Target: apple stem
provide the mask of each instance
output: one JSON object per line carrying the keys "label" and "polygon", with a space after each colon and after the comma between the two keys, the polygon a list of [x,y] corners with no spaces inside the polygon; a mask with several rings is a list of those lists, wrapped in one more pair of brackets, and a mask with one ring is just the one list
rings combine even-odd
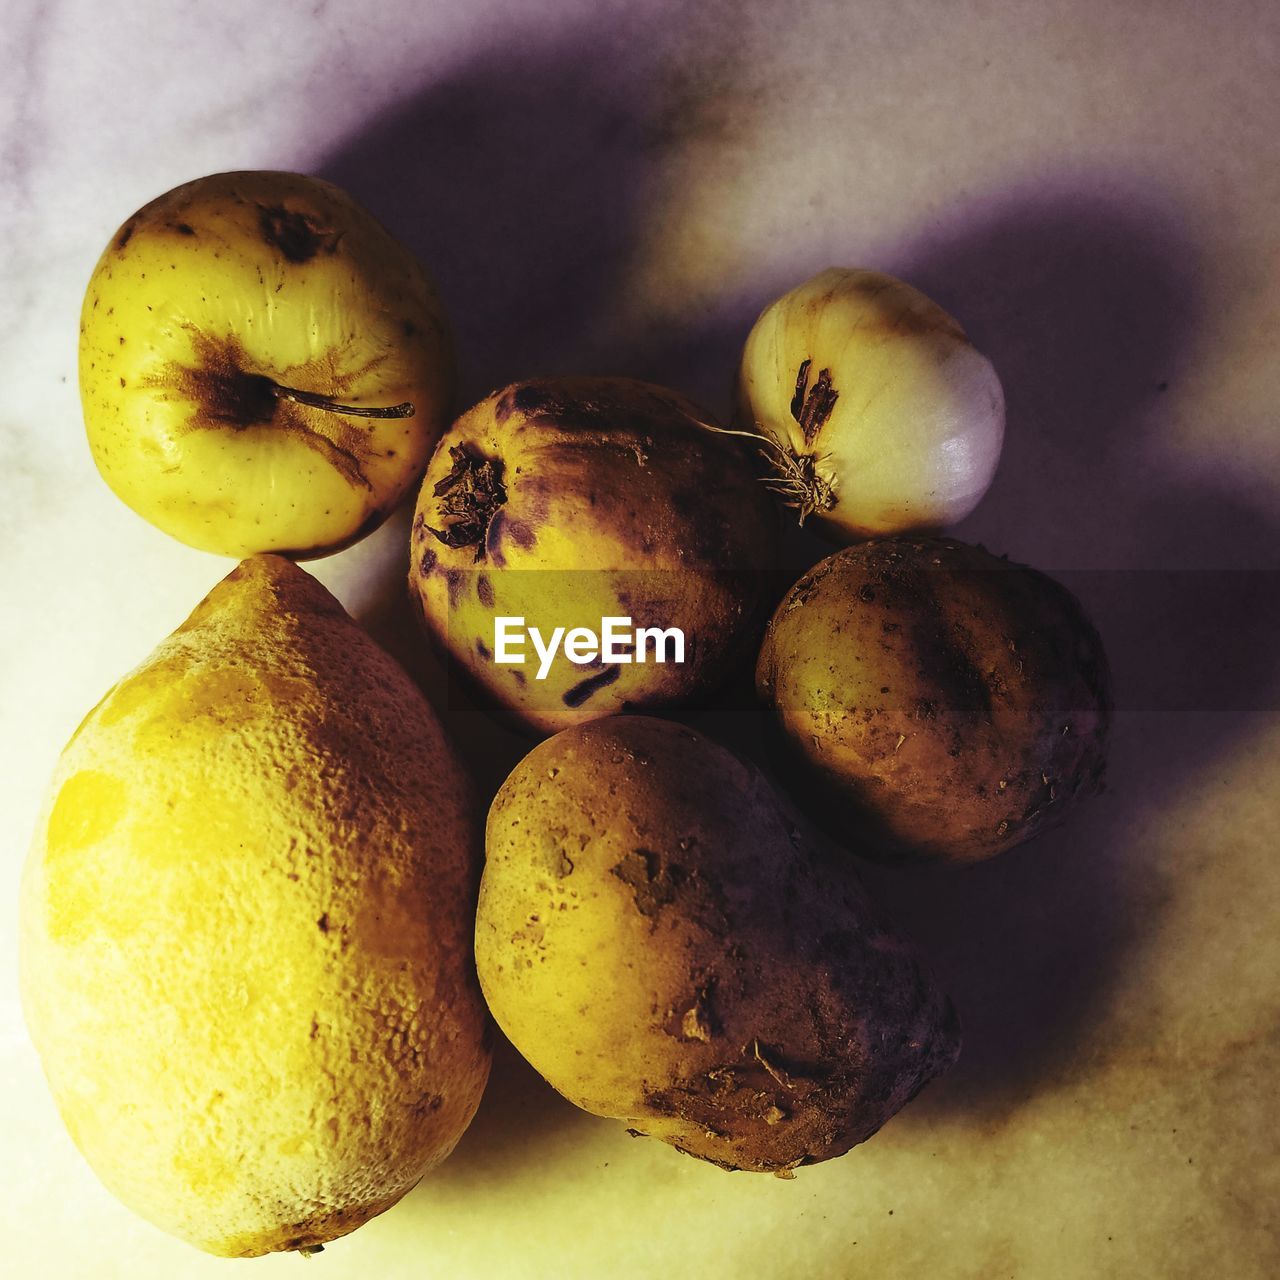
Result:
{"label": "apple stem", "polygon": [[415,411],[412,402],[403,402],[397,405],[380,407],[344,405],[317,394],[288,387],[271,382],[272,394],[277,398],[333,413],[370,418],[387,419],[412,417]]}

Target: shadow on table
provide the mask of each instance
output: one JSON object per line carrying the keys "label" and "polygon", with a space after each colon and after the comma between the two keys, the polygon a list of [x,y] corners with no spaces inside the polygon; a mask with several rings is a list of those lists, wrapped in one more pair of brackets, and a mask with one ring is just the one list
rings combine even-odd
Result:
{"label": "shadow on table", "polygon": [[585,1113],[555,1092],[524,1060],[500,1032],[495,1037],[493,1070],[481,1107],[439,1176],[447,1187],[429,1189],[428,1195],[467,1195],[472,1188],[484,1190],[500,1187],[514,1172],[549,1167],[559,1152],[566,1152],[592,1131],[613,1123]]}
{"label": "shadow on table", "polygon": [[663,87],[670,80],[654,49],[620,46],[615,34],[588,24],[566,35],[530,37],[526,47],[494,46],[379,118],[322,164],[321,174],[351,190],[428,265],[456,332],[462,407],[516,378],[559,373],[627,371],[626,350],[601,346],[625,284],[626,267],[652,191],[656,165],[669,142],[657,124]]}
{"label": "shadow on table", "polygon": [[[1243,607],[1258,595],[1256,577],[1237,600],[1223,575],[1070,573],[1085,566],[1239,564],[1242,549],[1280,546],[1275,522],[1233,496],[1210,475],[1176,475],[1160,446],[1161,429],[1194,360],[1201,305],[1199,253],[1161,193],[1116,192],[1105,174],[1085,174],[967,206],[895,259],[869,263],[904,275],[953,310],[1000,370],[1008,397],[1009,433],[1000,473],[983,506],[957,533],[1063,574],[1094,613],[1113,660],[1120,710],[1168,710],[1155,742],[1148,723],[1121,716],[1114,744],[1111,793],[1035,844],[965,872],[872,870],[870,877],[920,943],[960,1008],[966,1027],[966,1053],[937,1105],[962,1109],[1014,1106],[1053,1065],[1103,1001],[1109,984],[1157,927],[1163,889],[1154,870],[1128,857],[1127,836],[1249,731],[1243,716],[1177,714],[1198,710],[1247,710],[1276,695],[1276,607]],[[517,376],[570,371],[635,373],[704,397],[721,413],[740,345],[759,308],[789,283],[763,262],[758,280],[733,282],[714,315],[665,332],[628,335],[609,326],[661,148],[662,75],[621,90],[609,60],[595,57],[590,33],[530,50],[478,59],[372,124],[329,159],[322,172],[363,198],[431,266],[458,331],[464,403]],[[364,620],[440,702],[489,793],[529,744],[480,715],[425,654],[407,613],[403,563],[391,564]],[[523,1134],[574,1122],[575,1113],[521,1065],[500,1064],[475,1126],[455,1160],[506,1161],[507,1120],[519,1115]],[[710,722],[728,737],[754,738],[754,718],[740,708]],[[798,539],[791,550],[797,565],[827,553],[823,544]],[[1241,612],[1226,623],[1205,609],[1205,591],[1223,593],[1217,608]],[[1217,654],[1217,682],[1204,683],[1208,654]]]}

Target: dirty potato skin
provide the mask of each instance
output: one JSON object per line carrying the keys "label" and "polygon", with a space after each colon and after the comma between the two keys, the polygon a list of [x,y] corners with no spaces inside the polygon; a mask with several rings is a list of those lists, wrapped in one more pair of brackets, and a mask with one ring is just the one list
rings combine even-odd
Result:
{"label": "dirty potato skin", "polygon": [[1072,594],[1049,577],[976,547],[942,537],[872,541],[840,551],[808,571],[774,612],[757,665],[757,685],[789,783],[811,804],[809,811],[856,851],[889,860],[927,859],[966,864],[996,855],[1059,821],[1074,799],[1101,789],[1110,712],[1110,675],[1099,636]]}
{"label": "dirty potato skin", "polygon": [[[628,709],[654,709],[689,699],[713,686],[755,644],[769,607],[767,570],[773,566],[779,526],[778,515],[735,441],[708,428],[706,414],[675,392],[630,379],[585,377],[523,381],[496,392],[464,414],[440,440],[423,482],[412,532],[410,584],[426,633],[508,718],[539,734]],[[494,663],[495,617],[522,617],[546,636],[557,626],[599,629],[603,617],[630,617],[636,627],[682,627],[686,637],[686,662],[577,665],[560,652],[545,681],[536,679],[536,659],[524,666]]]}
{"label": "dirty potato skin", "polygon": [[512,1043],[553,1086],[577,1105],[727,1169],[781,1173],[842,1154],[874,1132],[956,1057],[960,1040],[955,1014],[905,942],[886,931],[850,871],[821,866],[814,837],[758,771],[694,731],[668,721],[628,715],[569,729],[537,746],[510,775],[490,807],[476,937],[478,970],[489,1007]]}

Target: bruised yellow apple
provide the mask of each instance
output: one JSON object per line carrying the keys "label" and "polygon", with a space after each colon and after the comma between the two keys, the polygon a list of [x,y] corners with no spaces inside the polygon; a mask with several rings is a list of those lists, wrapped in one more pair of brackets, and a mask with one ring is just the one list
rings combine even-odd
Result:
{"label": "bruised yellow apple", "polygon": [[598,717],[689,701],[725,679],[737,659],[748,657],[767,610],[778,528],[771,502],[737,442],[712,426],[699,408],[670,390],[625,378],[577,377],[524,381],[494,393],[458,419],[440,441],[423,482],[413,528],[410,582],[428,636],[447,653],[455,669],[522,727],[544,734]]}
{"label": "bruised yellow apple", "polygon": [[343,190],[316,178],[281,172],[233,172],[205,177],[176,188],[137,211],[114,235],[92,274],[83,305],[79,354],[80,387],[88,439],[98,469],[117,496],[146,519],[184,543],[231,557],[268,551],[308,558],[338,550],[375,529],[416,481],[447,421],[453,374],[451,341],[433,285],[413,255]]}

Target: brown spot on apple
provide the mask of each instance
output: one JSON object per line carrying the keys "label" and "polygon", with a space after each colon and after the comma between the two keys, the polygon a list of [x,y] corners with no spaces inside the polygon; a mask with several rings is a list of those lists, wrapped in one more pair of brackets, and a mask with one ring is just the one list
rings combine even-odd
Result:
{"label": "brown spot on apple", "polygon": [[464,583],[464,576],[461,570],[450,567],[444,567],[443,572],[445,580],[449,606],[455,609],[460,601]]}
{"label": "brown spot on apple", "polygon": [[503,478],[502,459],[485,457],[472,447],[464,444],[450,447],[451,471],[432,487],[440,527],[426,526],[442,544],[454,549],[475,547],[474,559],[479,562],[485,555],[487,534],[493,519],[507,499]]}
{"label": "brown spot on apple", "polygon": [[562,695],[562,700],[565,706],[576,709],[584,704],[599,690],[615,682],[621,674],[620,666],[607,666],[598,673],[579,681]]}
{"label": "brown spot on apple", "polygon": [[307,214],[286,208],[282,205],[266,206],[259,205],[259,228],[265,242],[280,251],[287,261],[297,264],[305,263],[322,251],[333,253],[341,236],[321,226]]}
{"label": "brown spot on apple", "polygon": [[[373,491],[365,470],[373,451],[369,430],[342,416],[282,399],[277,393],[279,385],[269,376],[258,371],[235,335],[211,336],[187,324],[195,359],[193,366],[170,361],[146,381],[165,398],[189,403],[193,409],[185,424],[185,431],[218,429],[238,431],[265,426],[286,433],[321,456],[351,483]],[[364,372],[364,368],[340,377],[331,367],[323,372],[305,365],[289,372],[311,381],[323,376],[341,391]],[[380,511],[369,517],[380,523],[384,513]]]}

